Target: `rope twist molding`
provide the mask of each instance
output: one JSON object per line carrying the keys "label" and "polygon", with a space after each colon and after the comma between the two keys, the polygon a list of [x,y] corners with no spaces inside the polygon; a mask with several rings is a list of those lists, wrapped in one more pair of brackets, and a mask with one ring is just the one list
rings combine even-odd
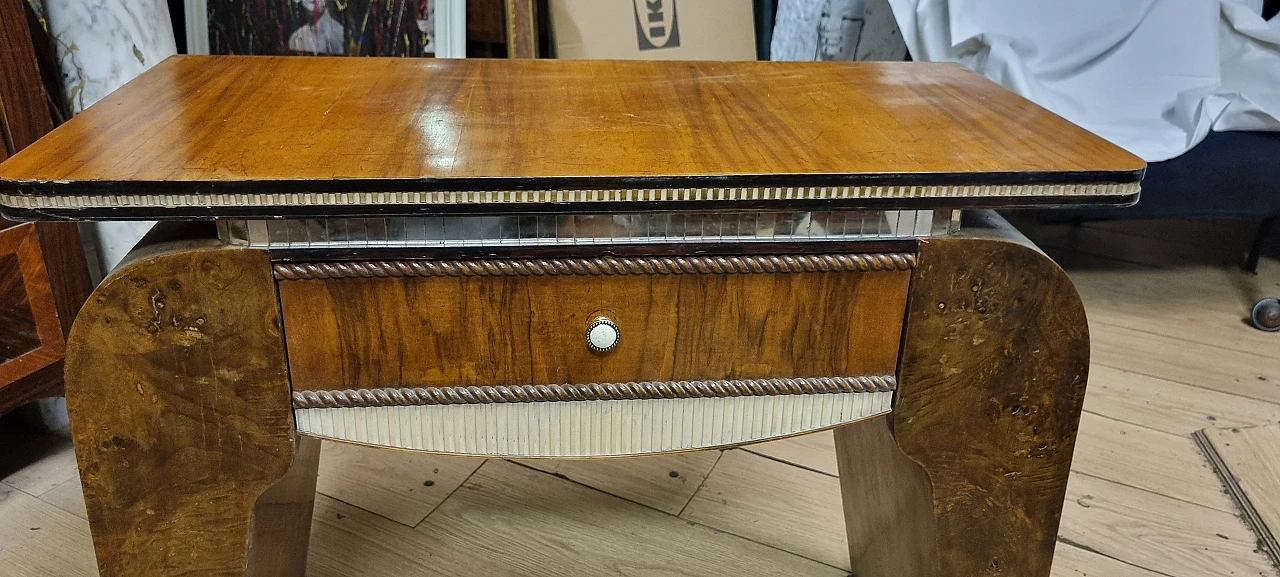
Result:
{"label": "rope twist molding", "polygon": [[521,260],[416,260],[307,263],[277,263],[274,267],[275,277],[284,280],[301,280],[353,278],[512,276],[669,274],[716,274],[907,270],[915,267],[916,257],[913,253],[878,253],[870,254],[770,255],[685,257],[645,257],[623,258],[612,257]]}
{"label": "rope twist molding", "polygon": [[294,391],[293,406],[298,409],[502,403],[522,403],[529,402],[723,397],[875,392],[895,391],[896,379],[892,376],[846,376],[841,377],[783,378],[727,380],[662,381],[611,383],[497,386],[468,386],[413,388],[390,388]]}

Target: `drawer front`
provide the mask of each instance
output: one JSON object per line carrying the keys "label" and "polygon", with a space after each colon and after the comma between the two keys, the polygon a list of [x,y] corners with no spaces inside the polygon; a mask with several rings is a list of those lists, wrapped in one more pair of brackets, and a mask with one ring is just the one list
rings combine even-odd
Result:
{"label": "drawer front", "polygon": [[[276,265],[291,375],[295,390],[597,383],[890,375],[895,372],[910,272],[899,254],[896,261],[858,255],[797,257],[811,264],[755,256],[728,273],[725,266],[645,267],[632,263],[591,268],[592,261],[547,263],[540,272],[510,261],[472,261]],[[588,346],[587,330],[600,316],[611,320],[619,330],[616,346],[601,353]],[[778,272],[782,269],[817,268],[826,270]]]}

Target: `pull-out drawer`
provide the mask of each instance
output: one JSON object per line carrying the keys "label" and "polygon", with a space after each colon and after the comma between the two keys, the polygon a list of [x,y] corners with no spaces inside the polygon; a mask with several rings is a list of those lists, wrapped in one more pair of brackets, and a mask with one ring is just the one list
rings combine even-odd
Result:
{"label": "pull-out drawer", "polygon": [[[276,265],[294,399],[300,409],[443,407],[497,405],[537,401],[713,400],[792,396],[786,403],[810,403],[808,410],[794,407],[785,411],[828,411],[812,399],[822,393],[873,393],[886,411],[897,361],[912,255],[828,255],[510,260],[286,263]],[[404,420],[405,416],[387,414],[380,418]]]}
{"label": "pull-out drawer", "polygon": [[[909,270],[798,272],[650,274],[587,274],[451,276],[422,269],[420,276],[281,280],[280,293],[294,390],[359,388],[584,383],[874,375],[892,375],[896,363],[909,276]],[[590,323],[603,316],[617,326],[617,345],[599,353],[587,343]]]}

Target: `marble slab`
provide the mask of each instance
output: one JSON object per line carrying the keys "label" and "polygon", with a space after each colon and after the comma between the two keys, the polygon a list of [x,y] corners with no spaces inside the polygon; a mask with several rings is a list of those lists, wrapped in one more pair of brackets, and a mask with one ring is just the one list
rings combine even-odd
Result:
{"label": "marble slab", "polygon": [[91,105],[152,66],[177,52],[167,3],[161,0],[43,0],[51,36],[55,43],[69,109],[76,113]]}
{"label": "marble slab", "polygon": [[[68,107],[73,114],[78,113],[177,51],[175,39],[167,3],[162,0],[42,0],[42,6],[51,37],[54,41]],[[92,224],[87,237],[97,241],[98,266],[103,273],[110,271],[151,227],[151,222],[101,222]]]}

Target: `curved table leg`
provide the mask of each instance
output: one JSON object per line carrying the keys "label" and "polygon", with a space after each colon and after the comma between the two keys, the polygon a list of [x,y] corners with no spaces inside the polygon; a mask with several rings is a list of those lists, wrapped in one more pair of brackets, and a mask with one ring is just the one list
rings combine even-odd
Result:
{"label": "curved table leg", "polygon": [[[1045,577],[1049,576],[1087,377],[1089,345],[1086,318],[1076,291],[1061,268],[1032,247],[1007,240],[980,238],[941,238],[923,240],[910,295],[897,394],[890,419],[851,424],[836,433],[853,569],[857,577],[972,576]],[[887,535],[898,535],[892,544],[884,541]],[[869,463],[868,452],[882,456]]]}
{"label": "curved table leg", "polygon": [[[94,543],[102,577],[189,575],[303,575],[318,453],[316,440],[296,441],[274,283],[265,252],[220,247],[215,242],[185,241],[135,251],[136,260],[111,275],[90,297],[71,333],[65,367],[68,407]],[[255,505],[271,514],[254,521]]]}

